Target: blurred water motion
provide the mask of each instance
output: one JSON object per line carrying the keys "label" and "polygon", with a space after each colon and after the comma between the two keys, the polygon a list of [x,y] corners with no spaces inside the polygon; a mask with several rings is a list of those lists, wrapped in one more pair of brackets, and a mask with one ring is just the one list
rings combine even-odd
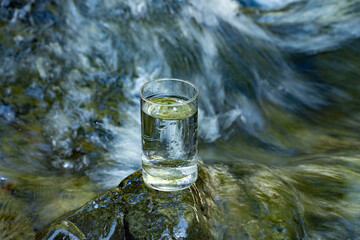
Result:
{"label": "blurred water motion", "polygon": [[[360,1],[310,0],[271,0],[196,0],[192,1],[140,0],[92,0],[38,1],[0,0],[0,149],[1,203],[13,199],[15,206],[22,206],[21,216],[31,229],[36,230],[63,213],[81,205],[97,193],[117,185],[123,178],[141,167],[140,136],[139,87],[147,81],[162,77],[177,77],[195,82],[200,91],[199,121],[200,155],[206,164],[226,177],[215,191],[219,198],[219,209],[246,207],[249,215],[254,215],[270,229],[280,232],[290,232],[294,239],[360,239],[360,150]],[[236,236],[237,224],[246,229],[253,225],[235,219],[249,219],[241,210],[223,216],[224,226],[218,234],[220,240]],[[281,228],[270,224],[282,214],[295,214],[299,220],[284,223]],[[263,201],[263,206],[252,206],[252,200]],[[267,238],[259,229],[256,239]],[[278,206],[286,206],[290,213],[282,212]],[[6,229],[6,222],[0,222],[0,229]]]}

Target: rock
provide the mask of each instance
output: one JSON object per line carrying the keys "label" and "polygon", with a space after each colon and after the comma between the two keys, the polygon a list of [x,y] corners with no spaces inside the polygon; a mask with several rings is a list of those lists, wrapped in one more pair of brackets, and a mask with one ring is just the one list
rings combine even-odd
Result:
{"label": "rock", "polygon": [[233,165],[231,169],[222,165],[215,165],[207,168],[201,163],[199,167],[199,177],[195,184],[188,189],[176,192],[162,192],[150,189],[145,186],[141,177],[141,171],[136,172],[122,181],[119,186],[106,192],[92,201],[56,220],[37,234],[35,239],[160,239],[164,240],[171,239],[287,239],[303,239],[305,232],[303,221],[303,212],[297,196],[278,175],[280,174],[265,167],[243,163]]}
{"label": "rock", "polygon": [[205,202],[199,194],[196,185],[186,190],[175,192],[161,192],[147,188],[144,184],[141,175],[141,171],[138,171],[128,177],[121,182],[119,186],[106,192],[78,209],[71,212],[56,220],[43,230],[37,233],[36,239],[213,239],[204,217],[207,213],[203,205]]}

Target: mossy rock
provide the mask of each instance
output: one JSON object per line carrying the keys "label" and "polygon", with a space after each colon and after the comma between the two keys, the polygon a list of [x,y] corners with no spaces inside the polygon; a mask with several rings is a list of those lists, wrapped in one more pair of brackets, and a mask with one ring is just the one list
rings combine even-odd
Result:
{"label": "mossy rock", "polygon": [[36,239],[212,239],[211,234],[206,226],[200,204],[201,199],[195,194],[196,188],[195,184],[192,188],[176,192],[162,192],[150,189],[145,186],[141,177],[141,171],[138,171],[128,177],[121,182],[119,186],[106,192],[78,209],[71,212],[56,220],[36,235]]}
{"label": "mossy rock", "polygon": [[106,192],[78,209],[56,220],[43,230],[37,233],[36,239],[160,239],[164,240],[171,239],[279,239],[302,239],[305,235],[303,220],[303,208],[297,199],[297,195],[292,192],[276,173],[270,169],[250,164],[241,164],[234,166],[231,171],[222,165],[206,167],[201,163],[199,167],[199,176],[195,184],[188,189],[176,192],[162,192],[150,189],[143,183],[140,171],[134,173],[121,182],[119,186]]}

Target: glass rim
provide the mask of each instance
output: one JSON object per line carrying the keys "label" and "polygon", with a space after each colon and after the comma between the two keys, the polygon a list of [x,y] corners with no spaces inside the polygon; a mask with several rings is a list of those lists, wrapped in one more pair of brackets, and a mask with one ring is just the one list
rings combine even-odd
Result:
{"label": "glass rim", "polygon": [[[141,99],[151,104],[163,106],[179,106],[188,104],[194,101],[198,96],[199,91],[195,84],[194,84],[191,82],[185,80],[173,78],[160,78],[162,79],[158,79],[150,81],[149,81],[142,86],[139,91]],[[193,87],[195,90],[196,91],[193,97],[188,100],[185,101],[180,103],[166,104],[160,103],[156,103],[146,98],[143,94],[143,89],[150,84],[157,82],[161,82],[163,81],[171,81],[182,82],[187,84]]]}

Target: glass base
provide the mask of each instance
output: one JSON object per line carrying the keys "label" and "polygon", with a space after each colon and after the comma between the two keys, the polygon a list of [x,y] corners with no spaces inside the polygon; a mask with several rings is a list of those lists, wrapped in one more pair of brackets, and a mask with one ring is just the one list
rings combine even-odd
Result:
{"label": "glass base", "polygon": [[142,177],[144,181],[144,182],[148,187],[161,191],[177,191],[185,189],[190,187],[196,180],[198,176],[198,172],[197,165],[195,165],[194,170],[192,173],[184,177],[173,179],[175,178],[168,179],[170,178],[163,178],[151,175],[146,170],[142,169]]}

